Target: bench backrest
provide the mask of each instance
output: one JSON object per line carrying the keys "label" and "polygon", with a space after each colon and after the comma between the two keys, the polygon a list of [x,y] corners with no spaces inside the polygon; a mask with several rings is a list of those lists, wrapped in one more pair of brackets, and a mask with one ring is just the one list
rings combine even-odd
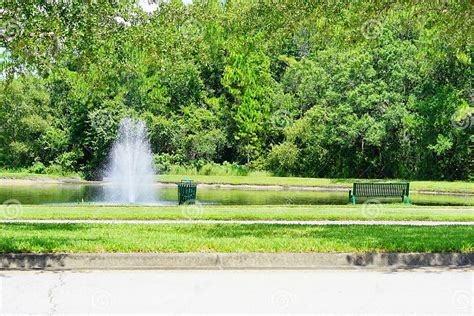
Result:
{"label": "bench backrest", "polygon": [[352,193],[354,196],[365,197],[401,197],[409,195],[409,183],[398,182],[394,183],[380,183],[374,182],[372,183],[366,182],[362,183],[354,183]]}

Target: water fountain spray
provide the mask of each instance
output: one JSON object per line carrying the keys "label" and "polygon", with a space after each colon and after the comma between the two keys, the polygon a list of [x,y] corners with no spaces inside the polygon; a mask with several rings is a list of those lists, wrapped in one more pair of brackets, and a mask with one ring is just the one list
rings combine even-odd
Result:
{"label": "water fountain spray", "polygon": [[154,185],[155,179],[155,173],[150,145],[147,135],[147,128],[143,121],[131,118],[123,118],[119,125],[118,137],[114,143],[109,158],[109,163],[105,173],[106,179],[111,183],[106,187],[105,194],[105,198],[107,202],[122,204],[150,204],[156,202]]}

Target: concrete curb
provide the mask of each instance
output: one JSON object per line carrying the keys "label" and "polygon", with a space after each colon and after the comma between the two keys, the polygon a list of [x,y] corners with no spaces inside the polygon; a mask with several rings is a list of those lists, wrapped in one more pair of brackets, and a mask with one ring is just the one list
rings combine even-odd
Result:
{"label": "concrete curb", "polygon": [[135,269],[205,269],[209,270],[256,269],[367,269],[388,270],[422,268],[429,267],[474,269],[474,253],[367,253],[363,254],[347,253],[105,253],[101,254],[89,253],[81,254],[0,254],[0,270],[107,270],[122,269],[126,270]]}

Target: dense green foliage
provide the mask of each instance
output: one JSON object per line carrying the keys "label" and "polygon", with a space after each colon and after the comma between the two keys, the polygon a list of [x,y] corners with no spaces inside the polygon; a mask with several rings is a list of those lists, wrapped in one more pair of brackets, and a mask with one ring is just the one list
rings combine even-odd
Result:
{"label": "dense green foliage", "polygon": [[472,175],[473,138],[472,134],[473,10],[470,1],[376,1],[226,0],[194,0],[190,6],[176,0],[160,1],[153,12],[147,13],[133,1],[5,1],[2,7],[2,77],[0,87],[0,168],[26,168],[39,173],[66,171],[82,172],[92,179],[105,161],[119,122],[125,116],[140,117],[146,122],[157,165],[162,172],[172,165],[191,164],[199,168],[209,163],[230,163],[256,169],[266,169],[276,174],[321,177],[376,177],[432,179],[469,179]]}

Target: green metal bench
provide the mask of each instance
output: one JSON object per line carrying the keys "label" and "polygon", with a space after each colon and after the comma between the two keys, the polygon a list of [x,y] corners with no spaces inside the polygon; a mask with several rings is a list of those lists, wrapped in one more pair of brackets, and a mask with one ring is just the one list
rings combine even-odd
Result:
{"label": "green metal bench", "polygon": [[357,183],[353,183],[353,187],[352,190],[349,190],[349,199],[352,204],[356,204],[356,199],[360,197],[376,198],[399,197],[402,199],[402,202],[406,201],[406,204],[410,204],[409,189],[409,183],[403,182],[384,183],[370,182],[361,182]]}

